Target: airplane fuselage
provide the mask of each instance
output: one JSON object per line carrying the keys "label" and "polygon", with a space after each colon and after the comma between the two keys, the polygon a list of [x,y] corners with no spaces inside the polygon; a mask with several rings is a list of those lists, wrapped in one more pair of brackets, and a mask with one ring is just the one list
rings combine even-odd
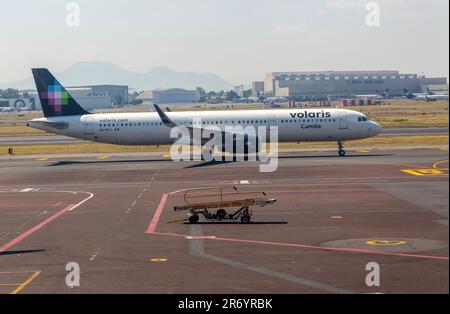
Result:
{"label": "airplane fuselage", "polygon": [[[278,127],[278,142],[338,141],[356,140],[378,135],[381,131],[381,127],[358,112],[344,109],[301,109],[289,110],[246,110],[216,111],[174,112],[166,113],[177,125],[195,126],[194,118],[201,119],[202,128],[212,125],[222,130],[227,126],[253,126]],[[140,113],[106,113],[42,118],[30,120],[28,126],[49,132],[96,142],[124,145],[157,145],[172,144],[175,140],[170,138],[171,128],[164,125],[156,112],[142,112]]]}

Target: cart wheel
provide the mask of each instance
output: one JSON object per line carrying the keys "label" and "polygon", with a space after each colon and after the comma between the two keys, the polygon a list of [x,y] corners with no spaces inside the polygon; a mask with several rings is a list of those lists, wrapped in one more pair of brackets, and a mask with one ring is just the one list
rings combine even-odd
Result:
{"label": "cart wheel", "polygon": [[196,224],[199,220],[199,216],[197,215],[193,215],[189,217],[189,222],[192,224]]}
{"label": "cart wheel", "polygon": [[241,222],[245,224],[248,224],[249,223],[251,219],[250,215],[245,215],[241,217]]}
{"label": "cart wheel", "polygon": [[227,214],[225,210],[224,209],[221,209],[217,210],[216,214],[216,218],[220,220],[221,220],[225,218]]}

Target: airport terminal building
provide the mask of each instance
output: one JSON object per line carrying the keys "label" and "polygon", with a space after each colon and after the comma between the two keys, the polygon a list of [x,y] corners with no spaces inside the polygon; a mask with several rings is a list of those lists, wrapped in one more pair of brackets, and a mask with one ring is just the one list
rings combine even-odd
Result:
{"label": "airport terminal building", "polygon": [[145,103],[172,104],[191,103],[197,103],[200,99],[200,95],[198,90],[187,90],[179,88],[171,88],[169,89],[160,89],[149,91],[142,92],[141,94],[136,97],[137,100],[141,100]]}
{"label": "airport terminal building", "polygon": [[389,95],[394,96],[404,96],[404,88],[413,93],[426,92],[428,88],[432,87],[436,85],[443,86],[447,86],[447,78],[428,78],[414,74],[402,74],[397,71],[326,71],[322,72],[271,72],[266,75],[264,83],[264,91],[267,96],[282,96],[300,100],[314,98],[319,99],[340,98],[351,97],[354,95],[371,94],[388,91]]}
{"label": "airport terminal building", "polygon": [[[121,105],[128,102],[128,86],[116,85],[93,85],[91,86],[76,86],[66,87],[66,89],[72,96],[85,110],[106,109],[110,108],[114,105]],[[35,105],[33,109],[40,110],[41,108],[40,101],[36,91],[29,93],[32,99],[32,103]]]}
{"label": "airport terminal building", "polygon": [[67,90],[70,92],[74,90],[80,90],[84,89],[90,92],[88,96],[99,96],[99,97],[107,95],[110,99],[110,102],[115,105],[120,105],[128,103],[128,97],[129,91],[127,85],[89,85],[87,86],[79,86],[67,87]]}

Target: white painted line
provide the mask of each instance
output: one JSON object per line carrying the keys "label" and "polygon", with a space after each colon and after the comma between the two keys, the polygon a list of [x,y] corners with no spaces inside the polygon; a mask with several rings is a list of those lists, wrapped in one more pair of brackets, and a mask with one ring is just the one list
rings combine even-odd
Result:
{"label": "white painted line", "polygon": [[193,240],[200,239],[214,239],[217,237],[215,236],[187,236],[186,239],[190,240],[195,239]]}
{"label": "white painted line", "polygon": [[96,258],[99,253],[99,251],[96,252],[91,256],[89,260],[92,261]]}
{"label": "white painted line", "polygon": [[126,214],[129,214],[132,209],[131,207],[127,209]]}
{"label": "white painted line", "polygon": [[168,193],[168,195],[171,195],[179,193],[184,191],[193,190],[199,190],[211,188],[217,188],[217,186],[204,186],[206,187],[191,188],[187,188],[174,191]]}
{"label": "white painted line", "polygon": [[136,203],[136,200],[134,200],[131,206],[132,207],[134,207]]}
{"label": "white painted line", "polygon": [[251,183],[247,180],[240,180],[240,184],[249,184]]}
{"label": "white painted line", "polygon": [[19,191],[20,192],[29,192],[35,189],[33,188],[25,188]]}
{"label": "white painted line", "polygon": [[47,214],[47,210],[44,211],[38,215],[39,217],[43,215]]}
{"label": "white painted line", "polygon": [[94,194],[89,192],[81,192],[79,193],[84,193],[89,194],[89,197],[88,197],[75,205],[76,206],[71,207],[68,211],[72,211],[73,210],[84,203],[85,202],[94,197]]}

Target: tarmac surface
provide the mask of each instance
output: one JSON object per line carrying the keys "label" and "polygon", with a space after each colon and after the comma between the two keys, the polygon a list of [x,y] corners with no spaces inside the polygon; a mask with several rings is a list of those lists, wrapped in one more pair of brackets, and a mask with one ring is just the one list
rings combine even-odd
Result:
{"label": "tarmac surface", "polygon": [[[106,156],[0,160],[0,293],[449,293],[449,205],[448,148],[349,151],[346,158],[336,157],[334,152],[281,153],[276,173],[261,173],[257,162],[175,162],[161,155],[116,157]],[[172,207],[184,204],[183,196],[186,189],[235,185],[242,192],[265,191],[268,197],[277,199],[276,204],[253,208],[252,223],[206,221],[202,219],[197,225],[183,221],[168,223],[187,218],[187,212],[174,212]],[[378,263],[380,270],[380,287],[366,286],[367,265],[372,262]],[[80,266],[80,286],[71,288],[66,285],[66,275],[71,280],[71,261]]]}
{"label": "tarmac surface", "polygon": [[[42,136],[10,136],[0,137],[0,145],[13,145],[50,144],[64,144],[77,143],[88,142],[83,140],[60,135],[44,135]],[[434,127],[430,128],[385,128],[380,136],[387,136],[410,135],[423,135],[427,134],[430,135],[434,134],[435,135],[448,134],[449,130],[448,128],[440,127]]]}

